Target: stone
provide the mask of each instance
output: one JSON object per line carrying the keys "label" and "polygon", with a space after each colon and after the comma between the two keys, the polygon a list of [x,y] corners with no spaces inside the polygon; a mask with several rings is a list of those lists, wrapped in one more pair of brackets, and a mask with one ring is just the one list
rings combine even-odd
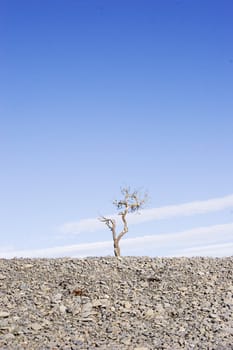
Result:
{"label": "stone", "polygon": [[81,315],[82,318],[87,318],[92,314],[92,310],[93,306],[92,303],[89,302],[87,303],[82,306]]}
{"label": "stone", "polygon": [[66,306],[62,304],[62,305],[59,306],[59,311],[63,314],[66,312],[67,308]]}
{"label": "stone", "polygon": [[132,306],[130,302],[126,301],[127,302],[123,302],[125,303],[123,304],[126,309],[130,309]]}
{"label": "stone", "polygon": [[149,310],[146,310],[144,317],[147,319],[149,319],[153,318],[154,314],[154,311],[151,309],[147,309]]}
{"label": "stone", "polygon": [[32,325],[31,323],[31,327],[34,331],[38,331],[41,330],[42,326],[41,324],[37,323],[33,323]]}
{"label": "stone", "polygon": [[4,335],[4,341],[10,342],[8,341],[14,340],[15,336],[15,335],[11,333],[8,333]]}
{"label": "stone", "polygon": [[23,268],[26,269],[32,268],[33,266],[33,264],[29,264],[31,263],[27,264],[24,264]]}
{"label": "stone", "polygon": [[131,350],[194,349],[200,347],[204,349],[232,349],[233,279],[233,257],[221,258],[169,258],[123,257],[121,261],[112,257],[92,257],[81,259],[64,258],[54,259],[0,259],[0,349],[42,349],[47,350],[70,349]]}
{"label": "stone", "polygon": [[53,303],[59,303],[61,301],[62,297],[62,293],[58,293],[54,295],[51,300]]}

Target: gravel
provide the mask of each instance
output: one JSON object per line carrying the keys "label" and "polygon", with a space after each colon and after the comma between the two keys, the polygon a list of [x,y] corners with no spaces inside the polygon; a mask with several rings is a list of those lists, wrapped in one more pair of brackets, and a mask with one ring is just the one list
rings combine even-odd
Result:
{"label": "gravel", "polygon": [[171,258],[125,257],[121,260],[111,257],[72,259],[68,258],[54,259],[0,259],[0,349],[20,350],[24,349],[63,350],[91,349],[132,350],[168,349],[172,350],[185,349],[214,349],[218,350],[233,349],[233,257],[223,258]]}

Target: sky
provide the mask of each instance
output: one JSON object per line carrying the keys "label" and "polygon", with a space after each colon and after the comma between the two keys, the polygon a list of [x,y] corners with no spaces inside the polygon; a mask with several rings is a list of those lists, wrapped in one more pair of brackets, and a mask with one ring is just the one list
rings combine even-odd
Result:
{"label": "sky", "polygon": [[[129,216],[129,231],[121,241],[122,255],[157,256],[233,256],[233,97],[233,2],[229,0],[53,0],[1,0],[0,9],[0,257],[77,257],[113,255],[111,232],[97,218],[101,215],[117,215],[112,200],[121,198],[120,188],[128,186],[150,196],[144,209],[138,214]],[[119,221],[116,229],[120,232],[121,226]]]}

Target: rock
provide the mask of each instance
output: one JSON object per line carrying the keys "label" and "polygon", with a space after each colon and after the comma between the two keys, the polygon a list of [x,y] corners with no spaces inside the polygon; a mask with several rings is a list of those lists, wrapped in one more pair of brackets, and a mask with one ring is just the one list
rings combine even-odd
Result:
{"label": "rock", "polygon": [[24,264],[23,268],[26,269],[32,268],[33,266],[33,264],[29,264],[31,263],[27,264]]}
{"label": "rock", "polygon": [[102,301],[100,299],[96,299],[92,301],[92,305],[93,307],[97,307],[102,306]]}
{"label": "rock", "polygon": [[81,315],[82,318],[88,318],[92,313],[93,304],[89,302],[87,303],[82,306]]}
{"label": "rock", "polygon": [[69,349],[131,350],[194,349],[200,347],[204,349],[232,349],[233,279],[233,257],[223,258],[173,258],[125,257],[120,261],[112,257],[76,259],[67,258],[57,259],[0,259],[0,311],[0,349],[29,349],[48,350]]}
{"label": "rock", "polygon": [[67,307],[62,304],[59,306],[59,311],[63,314],[67,311]]}
{"label": "rock", "polygon": [[62,293],[58,293],[54,295],[51,301],[54,303],[59,303],[61,301],[62,297]]}
{"label": "rock", "polygon": [[101,307],[99,306],[103,307],[107,307],[111,304],[110,303],[109,299],[95,299],[97,300],[93,300],[92,303],[92,307]]}
{"label": "rock", "polygon": [[126,345],[130,345],[131,343],[131,337],[125,337],[127,338],[123,338],[119,341],[123,344]]}
{"label": "rock", "polygon": [[153,318],[154,314],[154,311],[151,309],[147,309],[149,310],[146,310],[144,317],[147,319],[149,319]]}
{"label": "rock", "polygon": [[38,331],[41,330],[42,326],[41,324],[37,323],[33,323],[32,325],[31,323],[31,327],[34,331]]}
{"label": "rock", "polygon": [[127,302],[123,302],[125,303],[123,304],[126,309],[131,309],[132,306],[130,302],[126,301]]}
{"label": "rock", "polygon": [[15,336],[14,334],[8,333],[4,335],[4,341],[8,342],[14,340]]}

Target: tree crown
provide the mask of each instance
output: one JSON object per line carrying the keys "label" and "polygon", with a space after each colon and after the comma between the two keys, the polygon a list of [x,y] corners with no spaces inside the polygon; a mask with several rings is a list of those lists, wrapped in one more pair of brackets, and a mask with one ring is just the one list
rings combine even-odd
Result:
{"label": "tree crown", "polygon": [[[143,207],[149,198],[146,192],[142,197],[139,192],[140,191],[135,190],[132,192],[129,187],[123,187],[125,188],[121,188],[121,194],[123,195],[123,199],[118,200],[114,200],[113,203],[120,212],[117,214],[121,215],[124,213],[133,213],[137,211]],[[123,210],[123,211],[120,210],[124,209]]]}

